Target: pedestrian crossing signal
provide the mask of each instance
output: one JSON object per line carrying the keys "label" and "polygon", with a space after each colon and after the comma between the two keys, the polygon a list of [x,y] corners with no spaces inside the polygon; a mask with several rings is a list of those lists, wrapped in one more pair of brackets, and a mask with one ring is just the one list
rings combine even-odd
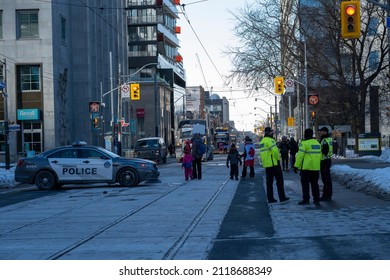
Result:
{"label": "pedestrian crossing signal", "polygon": [[140,100],[140,85],[138,84],[131,84],[130,87],[131,97],[130,95],[131,100]]}

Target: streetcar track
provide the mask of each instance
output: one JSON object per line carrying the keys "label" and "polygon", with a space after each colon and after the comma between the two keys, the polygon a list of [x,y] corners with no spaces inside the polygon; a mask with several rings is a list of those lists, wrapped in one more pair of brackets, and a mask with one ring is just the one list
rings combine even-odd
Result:
{"label": "streetcar track", "polygon": [[47,258],[49,260],[54,260],[58,259],[77,248],[98,236],[107,230],[113,227],[128,218],[139,212],[160,200],[178,189],[181,185],[165,193],[153,200],[145,204],[138,208],[127,213],[121,217],[103,227],[86,237],[82,239],[70,246],[62,250],[61,250]]}
{"label": "streetcar track", "polygon": [[[192,181],[186,181],[185,183],[179,184],[175,187],[169,191],[163,194],[151,201],[147,203],[136,209],[129,212],[112,222],[103,227],[86,237],[78,241],[64,249],[57,252],[48,257],[47,260],[57,260],[93,239],[97,237],[101,234],[134,215],[156,203],[167,196],[171,194],[183,186],[187,184]],[[166,252],[163,256],[161,260],[166,260],[173,259],[178,253],[194,229],[201,220],[216,199],[220,193],[224,188],[229,180],[228,177],[220,184],[215,192],[207,203],[195,217],[177,240]]]}
{"label": "streetcar track", "polygon": [[[182,187],[195,181],[193,180],[183,182],[166,184],[171,188],[169,190],[159,194],[154,198],[143,203],[135,209],[121,215],[116,219],[101,226],[97,229],[81,238],[72,244],[62,249],[55,252],[51,252],[45,259],[50,260],[56,260],[61,259],[65,256],[71,254],[71,252],[81,247],[95,238],[119,224],[125,220],[150,207],[181,188]],[[161,259],[166,260],[174,259],[175,257],[180,251],[194,230],[223,190],[229,180],[227,175],[216,187],[210,194],[211,196],[204,206],[196,213],[194,217],[178,236],[171,246],[166,251],[162,256]],[[109,193],[105,195],[97,197],[88,202],[67,209],[33,221],[13,229],[6,232],[0,233],[0,238],[21,230],[25,230],[30,227],[39,226],[40,223],[54,219],[63,215],[79,209],[82,209],[89,205],[94,204],[109,197],[126,196],[128,195],[122,192],[130,189],[122,189],[115,193]],[[88,193],[85,193],[85,189],[80,189],[69,194],[69,198],[84,198],[92,195]],[[207,175],[210,169],[204,168],[203,174]],[[164,167],[160,169],[165,169]]]}
{"label": "streetcar track", "polygon": [[229,180],[227,177],[222,184],[219,186],[217,190],[207,203],[193,220],[181,236],[165,254],[162,258],[162,260],[173,260],[174,258],[185,243],[192,232],[204,216],[208,210],[214,202],[220,193],[224,188]]}

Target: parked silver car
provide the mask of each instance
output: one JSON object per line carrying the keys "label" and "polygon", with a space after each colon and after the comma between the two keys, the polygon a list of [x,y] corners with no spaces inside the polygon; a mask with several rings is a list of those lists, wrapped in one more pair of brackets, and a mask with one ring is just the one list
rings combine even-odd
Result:
{"label": "parked silver car", "polygon": [[67,184],[107,183],[112,184],[118,183],[122,186],[127,187],[133,187],[143,181],[155,180],[158,179],[160,173],[155,162],[142,159],[129,159],[121,157],[109,151],[97,146],[89,146],[84,142],[76,142],[71,145],[60,147],[44,152],[33,157],[21,158],[18,162],[15,171],[15,181],[23,183],[35,184],[39,189],[52,189]]}

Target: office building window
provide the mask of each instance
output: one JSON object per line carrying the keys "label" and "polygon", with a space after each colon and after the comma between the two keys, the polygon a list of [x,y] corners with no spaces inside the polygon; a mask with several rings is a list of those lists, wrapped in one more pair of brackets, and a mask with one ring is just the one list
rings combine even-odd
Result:
{"label": "office building window", "polygon": [[128,53],[129,57],[134,57],[153,56],[157,56],[157,48],[155,44],[150,44],[148,45],[141,45],[129,46],[129,51]]}
{"label": "office building window", "polygon": [[368,35],[371,36],[372,36],[376,35],[379,25],[379,20],[378,18],[372,17],[369,22],[368,29]]}
{"label": "office building window", "polygon": [[21,91],[39,91],[40,89],[40,68],[39,66],[35,66],[23,65],[25,66],[20,66],[20,75],[21,87]]}
{"label": "office building window", "polygon": [[61,38],[62,42],[66,42],[66,19],[63,17],[61,17]]}
{"label": "office building window", "polygon": [[3,38],[3,12],[4,11],[0,10],[0,39]]}
{"label": "office building window", "polygon": [[4,65],[0,63],[0,82],[3,82],[4,80],[4,73],[5,75],[4,70]]}
{"label": "office building window", "polygon": [[17,11],[17,25],[18,29],[17,32],[18,38],[38,38],[39,36],[38,14],[38,10],[20,10],[22,11]]}
{"label": "office building window", "polygon": [[378,51],[372,51],[374,52],[370,52],[368,56],[369,64],[369,70],[372,71],[376,71],[378,67],[379,63],[379,55]]}

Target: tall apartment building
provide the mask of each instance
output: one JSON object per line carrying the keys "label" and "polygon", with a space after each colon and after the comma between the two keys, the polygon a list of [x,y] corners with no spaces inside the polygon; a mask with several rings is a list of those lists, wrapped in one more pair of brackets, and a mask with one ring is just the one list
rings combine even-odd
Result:
{"label": "tall apartment building", "polygon": [[185,107],[185,95],[186,79],[181,56],[179,52],[179,36],[181,29],[176,22],[179,17],[178,8],[180,4],[180,0],[128,0],[127,14],[128,20],[128,58],[129,72],[128,83],[140,83],[140,100],[131,101],[124,106],[129,113],[124,112],[126,119],[130,119],[130,125],[128,129],[130,137],[128,145],[132,145],[137,138],[153,136],[163,137],[167,143],[174,143],[175,131],[179,120],[184,117]]}
{"label": "tall apartment building", "polygon": [[[15,160],[19,156],[29,150],[37,153],[61,145],[68,144],[76,140],[84,140],[92,144],[102,144],[102,130],[93,131],[89,110],[89,101],[101,101],[106,105],[104,114],[100,121],[109,120],[109,109],[117,106],[116,98],[111,105],[110,94],[103,95],[116,86],[121,73],[127,74],[126,0],[94,1],[63,0],[49,1],[19,0],[1,0],[0,5],[0,78],[6,85],[7,98],[0,96],[0,120],[7,120],[20,125],[20,131],[10,132],[9,137],[11,160]],[[0,135],[0,156],[4,156],[4,135]],[[3,112],[6,106],[9,112]],[[109,125],[108,121],[102,127]]]}

